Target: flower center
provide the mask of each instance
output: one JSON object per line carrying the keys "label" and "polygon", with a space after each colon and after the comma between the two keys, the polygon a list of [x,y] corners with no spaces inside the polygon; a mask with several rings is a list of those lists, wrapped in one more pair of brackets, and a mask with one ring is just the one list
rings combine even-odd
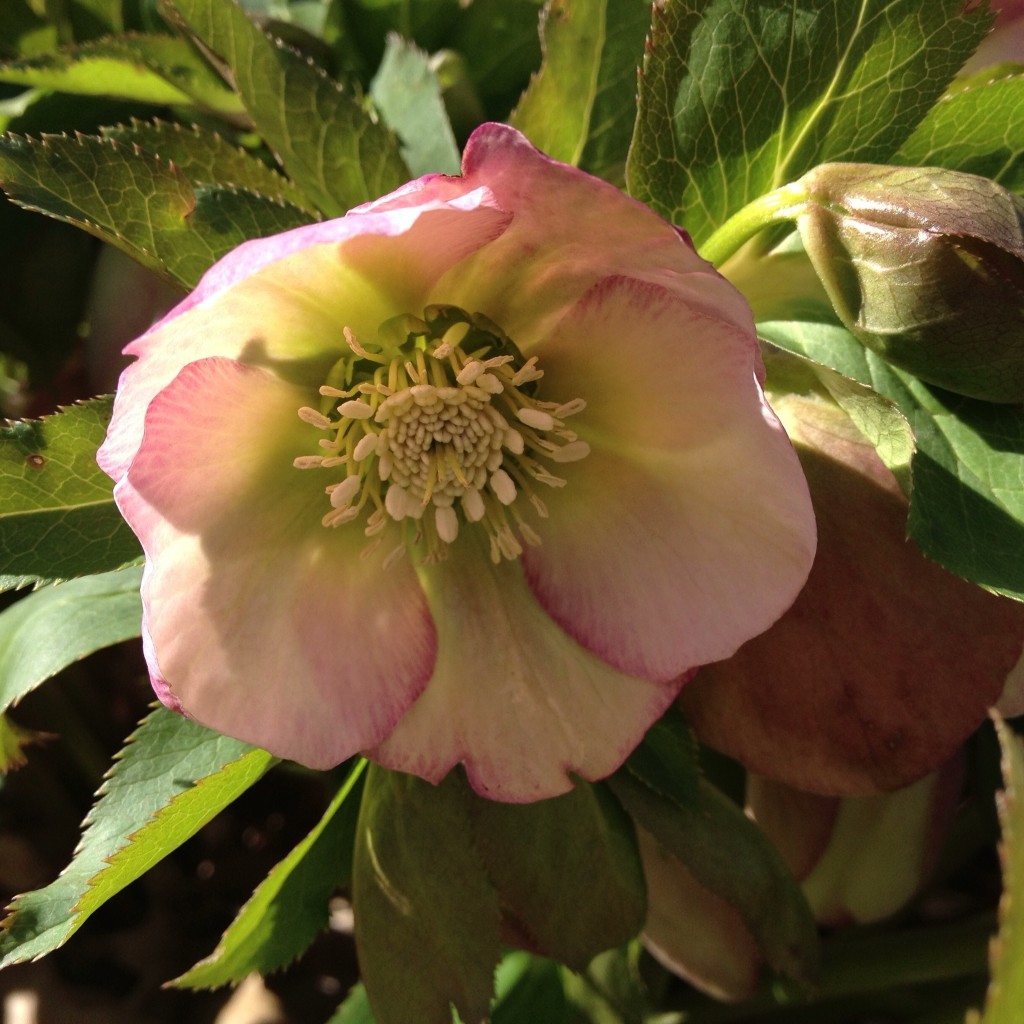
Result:
{"label": "flower center", "polygon": [[563,422],[586,406],[580,398],[561,403],[533,398],[541,373],[535,356],[525,361],[512,341],[486,317],[449,306],[430,306],[422,319],[404,315],[383,325],[377,344],[363,345],[347,327],[344,333],[351,353],[338,362],[320,392],[324,399],[320,409],[300,408],[300,419],[329,435],[318,442],[326,454],[299,456],[293,463],[299,469],[344,469],[344,476],[325,487],[332,508],[321,519],[324,526],[337,527],[365,516],[365,534],[374,539],[390,520],[404,523],[415,544],[424,546],[426,562],[442,559],[464,523],[480,524],[489,535],[491,560],[514,559],[523,552],[520,540],[537,545],[541,539],[523,518],[520,498],[524,496],[541,519],[548,514],[534,484],[559,487],[566,483],[546,465],[578,461],[590,450]]}

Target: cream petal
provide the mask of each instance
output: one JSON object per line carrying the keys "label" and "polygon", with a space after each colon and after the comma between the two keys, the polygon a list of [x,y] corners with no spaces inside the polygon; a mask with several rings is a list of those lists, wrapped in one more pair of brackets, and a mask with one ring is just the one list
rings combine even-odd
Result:
{"label": "cream petal", "polygon": [[486,797],[511,802],[529,802],[571,790],[570,773],[594,780],[614,772],[672,700],[680,684],[656,684],[621,674],[577,646],[541,609],[526,587],[518,563],[490,564],[482,530],[467,526],[443,563],[420,570],[438,622],[438,656],[436,669],[425,692],[398,723],[391,736],[368,754],[385,766],[439,781],[455,765],[462,761],[474,790]]}
{"label": "cream petal", "polygon": [[374,338],[381,323],[404,312],[420,313],[437,278],[477,248],[486,245],[503,231],[509,216],[489,204],[485,191],[477,189],[459,204],[443,204],[426,197],[418,208],[351,216],[244,244],[211,269],[195,291],[125,351],[140,358],[123,372],[108,436],[97,457],[102,468],[116,480],[125,473],[140,442],[146,405],[188,362],[198,358],[222,356],[271,367],[282,376],[318,386],[345,348],[342,327],[349,326],[358,337]]}
{"label": "cream petal", "polygon": [[815,548],[815,525],[806,483],[792,447],[754,380],[756,342],[751,334],[694,312],[684,300],[662,287],[619,279],[602,282],[570,313],[538,351],[545,372],[543,396],[556,400],[583,397],[588,406],[570,424],[592,448],[580,462],[557,467],[568,485],[543,495],[551,515],[535,525],[544,543],[523,553],[526,577],[544,608],[583,646],[622,671],[652,679],[667,679],[694,667],[729,656],[745,641],[768,628],[792,603],[808,576]]}
{"label": "cream petal", "polygon": [[317,435],[294,416],[303,392],[266,371],[219,358],[191,362],[150,404],[145,438],[127,476],[115,489],[123,513],[141,539],[148,558],[143,590],[147,658],[160,699],[204,724],[315,768],[328,768],[383,738],[424,686],[433,669],[436,643],[432,618],[417,579],[407,561],[383,568],[384,557],[399,540],[392,535],[371,557],[360,557],[366,542],[358,525],[327,530],[318,521],[328,506],[319,472],[292,469],[290,456]]}

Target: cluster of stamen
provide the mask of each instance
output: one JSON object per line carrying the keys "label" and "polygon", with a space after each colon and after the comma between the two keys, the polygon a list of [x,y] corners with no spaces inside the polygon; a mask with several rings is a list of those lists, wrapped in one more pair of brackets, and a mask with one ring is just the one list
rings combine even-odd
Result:
{"label": "cluster of stamen", "polygon": [[524,360],[512,342],[488,319],[451,307],[428,307],[423,319],[407,316],[385,325],[377,342],[364,344],[346,327],[344,333],[351,355],[341,359],[320,391],[323,401],[320,408],[302,407],[300,419],[329,435],[318,440],[325,454],[299,456],[293,463],[298,469],[344,469],[343,476],[325,487],[331,507],[322,520],[324,526],[337,527],[365,517],[365,536],[376,539],[390,520],[405,523],[426,561],[438,561],[457,537],[462,523],[479,523],[489,536],[491,560],[514,559],[522,553],[522,543],[540,544],[538,533],[524,520],[519,499],[523,495],[541,519],[548,515],[535,484],[561,488],[566,482],[547,465],[574,462],[587,456],[590,447],[565,425],[565,420],[585,407],[581,399],[558,403],[532,397],[542,376],[535,357]]}

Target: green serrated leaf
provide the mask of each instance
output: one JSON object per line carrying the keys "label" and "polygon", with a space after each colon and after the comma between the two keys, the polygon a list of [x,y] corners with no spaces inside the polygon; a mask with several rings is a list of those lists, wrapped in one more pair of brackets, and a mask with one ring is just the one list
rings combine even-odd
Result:
{"label": "green serrated leaf", "polygon": [[741,916],[772,969],[798,981],[807,983],[816,971],[819,952],[815,922],[799,886],[774,847],[744,812],[705,780],[699,784],[696,801],[685,809],[664,797],[623,769],[610,778],[607,783],[637,824],[652,834],[667,850],[680,860],[703,886],[732,905]]}
{"label": "green serrated leaf", "polygon": [[285,966],[301,954],[328,922],[328,899],[335,888],[349,883],[354,835],[365,761],[360,759],[338,791],[317,826],[272,870],[225,932],[213,953],[171,983],[177,987],[208,988],[239,982],[254,971],[265,974]]}
{"label": "green serrated leaf", "polygon": [[1003,871],[1003,895],[1000,905],[1000,919],[998,936],[990,947],[992,975],[983,1013],[972,1011],[967,1014],[967,1024],[1018,1024],[1024,1000],[1024,846],[1021,841],[1024,830],[1024,744],[1001,719],[996,719],[996,727],[1002,752],[1002,769],[1005,789],[997,798],[1002,834],[1000,854]]}
{"label": "green serrated leaf", "polygon": [[548,0],[542,16],[543,63],[509,120],[548,155],[612,180],[621,179],[636,115],[636,77],[650,20],[650,4],[644,0]]}
{"label": "green serrated leaf", "polygon": [[56,586],[45,587],[23,597],[0,614],[0,712],[5,711],[37,686],[74,662],[102,648],[140,635],[142,610],[139,592],[142,567],[81,577]]}
{"label": "green serrated leaf", "polygon": [[458,174],[461,166],[460,156],[441,95],[441,85],[424,52],[400,36],[393,34],[388,36],[384,58],[370,88],[370,97],[386,122],[401,140],[401,154],[413,175],[432,173]]}
{"label": "green serrated leaf", "polygon": [[1012,191],[1024,194],[1024,74],[1017,74],[956,91],[942,98],[931,110],[893,157],[892,162],[914,166],[936,166],[971,173],[990,178]]}
{"label": "green serrated leaf", "polygon": [[294,182],[325,213],[333,217],[396,188],[409,177],[393,136],[373,119],[367,110],[322,70],[264,34],[232,0],[174,0],[174,6],[191,31],[230,66],[236,87],[257,129],[281,160]]}
{"label": "green serrated leaf", "polygon": [[470,802],[465,784],[455,772],[436,787],[414,777],[370,766],[359,821],[353,878],[353,900],[356,918],[356,938],[362,975],[378,1024],[450,1024],[452,1003],[464,1020],[476,1022],[487,1018],[493,986],[492,973],[500,958],[498,898],[473,847]]}
{"label": "green serrated leaf", "polygon": [[525,936],[527,946],[580,971],[597,953],[631,939],[641,931],[646,911],[646,895],[641,864],[632,827],[618,805],[602,789],[579,782],[573,791],[560,797],[520,806],[474,798],[476,845],[484,860],[486,869],[499,894],[505,922]]}
{"label": "green serrated leaf", "polygon": [[0,81],[82,95],[103,96],[163,105],[197,105],[225,116],[235,117],[244,111],[240,100],[199,56],[186,40],[171,36],[129,34],[96,40],[73,47],[0,65]]}
{"label": "green serrated leaf", "polygon": [[317,211],[290,181],[250,153],[214,133],[197,126],[190,127],[176,123],[161,121],[145,122],[136,120],[129,124],[100,129],[103,137],[125,144],[134,145],[166,162],[172,162],[194,185],[200,183],[232,187],[253,192],[307,211],[314,219]]}
{"label": "green serrated leaf", "polygon": [[0,967],[37,958],[62,945],[96,909],[172,851],[262,776],[275,761],[269,753],[212,732],[162,707],[153,711],[131,737],[100,791],[99,798],[85,822],[82,840],[69,867],[50,885],[15,898],[4,921],[0,942]]}
{"label": "green serrated leaf", "polygon": [[0,429],[0,590],[116,569],[139,557],[139,544],[117,510],[112,497],[112,481],[95,465],[95,452],[105,436],[112,400],[99,399],[76,405],[43,420],[12,423]]}
{"label": "green serrated leaf", "polygon": [[824,161],[886,162],[917,126],[983,36],[992,18],[981,6],[967,10],[961,0],[856,0],[810,0],[799,5],[781,5],[770,0],[667,0],[656,5],[650,43],[642,72],[637,127],[626,171],[630,192],[675,222],[685,224],[698,246],[727,218],[758,197],[799,177]]}
{"label": "green serrated leaf", "polygon": [[0,183],[15,203],[76,225],[117,247],[171,281],[190,289],[215,261],[242,242],[310,222],[311,214],[278,201],[239,190],[210,187],[194,189],[177,166],[112,140],[80,135],[73,138],[46,135],[41,141],[12,136],[0,137]]}
{"label": "green serrated leaf", "polygon": [[913,483],[908,531],[924,553],[959,576],[1024,601],[1024,562],[1019,555],[1024,548],[1024,412],[1020,406],[1000,405],[964,398],[924,384],[909,374],[895,368],[863,346],[842,327],[794,322],[759,323],[758,332],[773,344],[819,362],[867,386],[895,403],[909,423],[918,449],[910,464]]}

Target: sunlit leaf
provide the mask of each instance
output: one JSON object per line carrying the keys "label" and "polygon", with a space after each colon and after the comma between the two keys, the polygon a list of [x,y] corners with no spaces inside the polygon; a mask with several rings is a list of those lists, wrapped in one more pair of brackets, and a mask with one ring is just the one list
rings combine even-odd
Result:
{"label": "sunlit leaf", "polygon": [[58,585],[45,587],[23,597],[0,614],[0,711],[4,711],[46,680],[76,661],[100,649],[139,636],[142,612],[139,592],[142,568],[134,568],[81,577]]}
{"label": "sunlit leaf", "polygon": [[578,166],[600,176],[621,179],[636,115],[636,77],[650,20],[650,4],[644,0],[550,0],[545,6],[542,24],[543,64],[509,120],[549,156]]}
{"label": "sunlit leaf", "polygon": [[275,761],[270,754],[206,729],[166,709],[158,708],[141,724],[114,765],[86,822],[82,840],[69,867],[50,885],[15,898],[4,921],[0,942],[0,967],[37,958],[62,945],[100,906],[181,844],[262,776]]}
{"label": "sunlit leaf", "polygon": [[351,874],[353,845],[364,761],[360,761],[339,789],[316,827],[271,871],[223,935],[215,951],[172,983],[178,987],[209,988],[240,982],[252,972],[266,973],[284,967],[301,954],[328,922],[328,898],[337,887],[348,884]]}
{"label": "sunlit leaf", "polygon": [[110,400],[101,399],[81,404],[38,421],[16,422],[0,429],[0,589],[118,569],[141,555],[138,543],[114,506],[111,480],[95,465],[95,452],[104,438],[111,407]]}
{"label": "sunlit leaf", "polygon": [[827,161],[884,162],[899,148],[938,98],[984,34],[992,18],[980,5],[969,8],[960,0],[809,0],[798,5],[762,0],[669,0],[655,5],[651,39],[641,79],[637,129],[627,171],[630,192],[688,230],[699,245],[731,215],[762,194],[798,178],[816,164]]}
{"label": "sunlit leaf", "polygon": [[260,133],[281,160],[293,180],[325,214],[335,216],[396,188],[409,177],[392,134],[375,121],[365,107],[320,69],[262,32],[232,0],[174,0],[174,7],[195,36],[227,62],[244,105]]}

